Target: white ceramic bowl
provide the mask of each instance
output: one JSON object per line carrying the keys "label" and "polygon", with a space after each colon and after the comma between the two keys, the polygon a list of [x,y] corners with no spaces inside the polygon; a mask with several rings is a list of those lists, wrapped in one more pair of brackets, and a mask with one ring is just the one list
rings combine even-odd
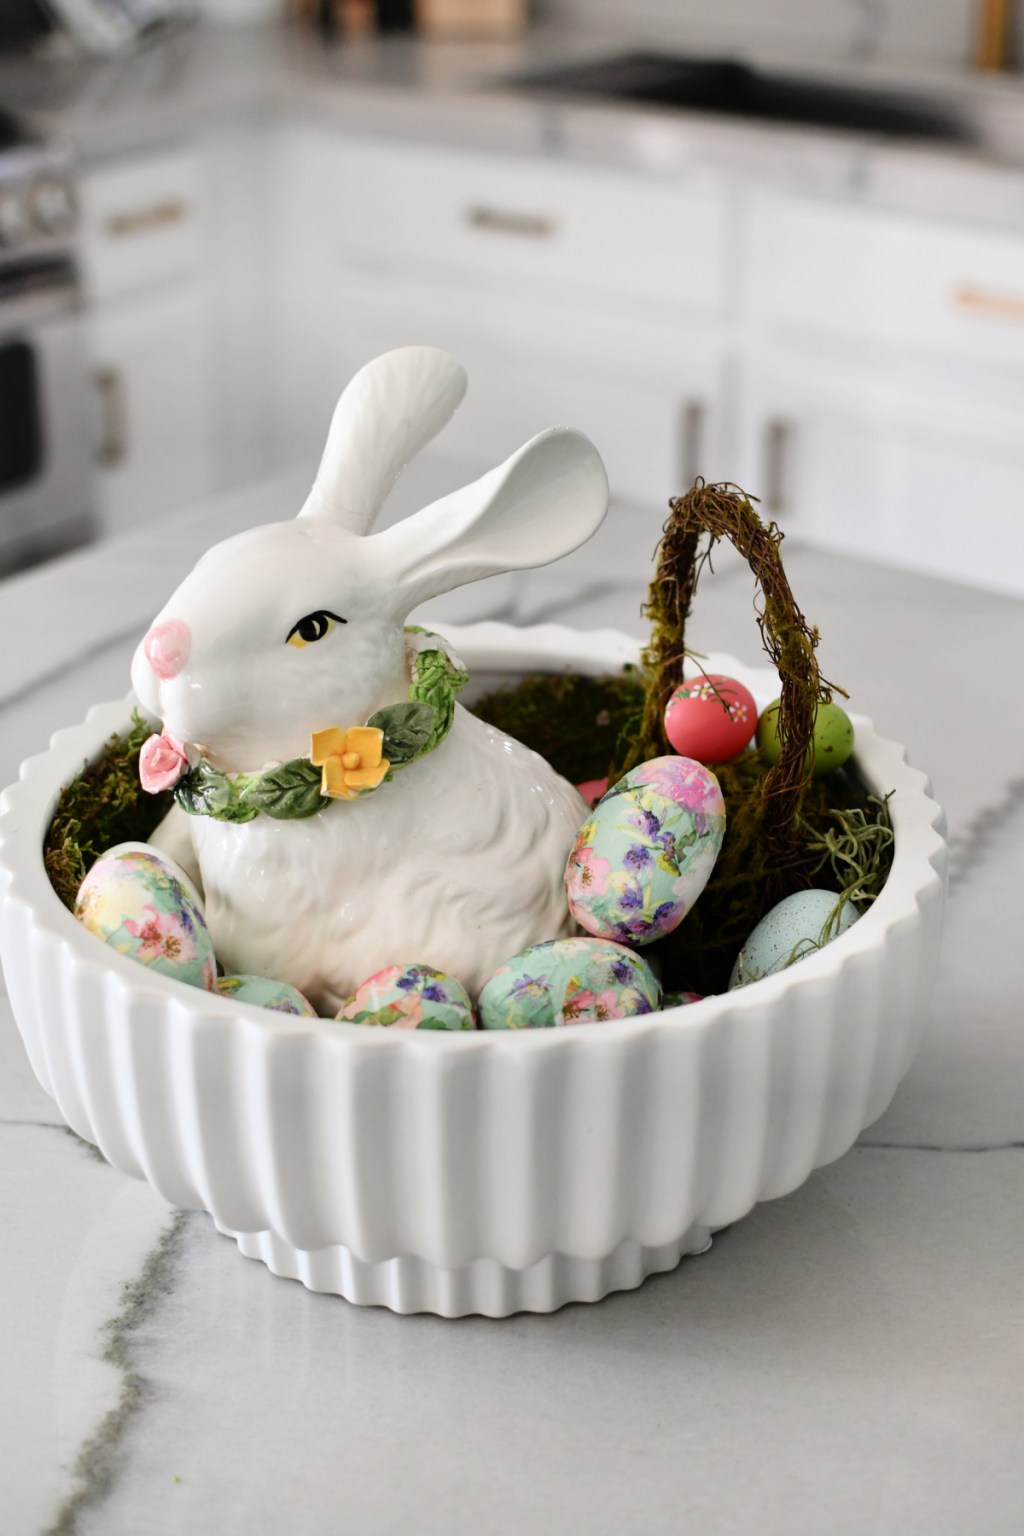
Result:
{"label": "white ceramic bowl", "polygon": [[[144,1178],[180,1208],[204,1208],[244,1253],[314,1289],[403,1312],[504,1315],[601,1297],[671,1268],[761,1201],[793,1191],[817,1167],[839,1157],[887,1106],[917,1047],[940,940],[946,869],[943,814],[901,749],[857,718],[857,763],[872,789],[891,796],[896,858],[882,895],[851,931],[794,967],[733,994],[638,1019],[536,1032],[405,1032],[290,1018],[181,985],[105,948],[72,918],[48,884],[40,848],[59,790],[129,719],[130,700],[96,707],[81,726],[60,732],[0,800],[0,941],[12,1005],[35,1073],[72,1128],[127,1174]],[[526,630],[485,623],[449,633],[481,688],[531,669],[606,673],[637,657],[635,642],[608,631],[583,634],[552,626]],[[778,693],[776,676],[716,655],[710,668],[742,678],[762,705]]]}

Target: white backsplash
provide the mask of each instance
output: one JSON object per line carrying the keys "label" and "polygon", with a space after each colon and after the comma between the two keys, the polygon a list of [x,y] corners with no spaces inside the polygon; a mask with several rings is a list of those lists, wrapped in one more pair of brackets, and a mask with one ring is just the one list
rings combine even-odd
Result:
{"label": "white backsplash", "polygon": [[980,0],[546,0],[545,13],[566,21],[624,31],[649,42],[751,53],[787,51],[802,57],[824,56],[844,60],[914,61],[923,64],[959,66],[970,62]]}

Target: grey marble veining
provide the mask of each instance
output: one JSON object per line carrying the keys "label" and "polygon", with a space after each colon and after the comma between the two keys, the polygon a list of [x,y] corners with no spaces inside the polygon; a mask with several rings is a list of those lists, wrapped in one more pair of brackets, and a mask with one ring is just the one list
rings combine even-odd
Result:
{"label": "grey marble veining", "polygon": [[[0,1204],[5,1216],[5,1262],[0,1268],[0,1499],[3,1530],[23,1536],[196,1536],[419,1532],[610,1536],[638,1528],[763,1536],[1016,1536],[1024,1521],[1018,1426],[1024,1409],[1019,1279],[1024,1251],[1024,990],[1021,979],[1019,878],[1024,856],[1024,702],[1015,659],[1024,653],[1024,603],[787,544],[787,569],[803,609],[821,626],[824,669],[930,772],[949,813],[955,853],[946,936],[924,1046],[890,1108],[847,1157],[716,1237],[711,1251],[632,1293],[544,1318],[449,1322],[361,1310],[282,1281],[240,1255],[203,1214],[176,1215],[149,1187],[124,1178],[69,1132],[32,1077],[5,998],[0,998]],[[148,600],[178,579],[156,535],[126,542],[0,588],[0,779],[97,698],[121,694]],[[639,611],[657,528],[619,508],[592,547],[504,592],[519,616],[644,631]],[[728,556],[697,594],[690,643],[757,660],[750,576]],[[205,508],[178,527],[179,562],[250,516],[277,515],[288,484]],[[47,636],[45,655],[25,655],[23,687],[9,637],[20,632],[26,603]],[[116,608],[127,575],[144,583],[137,615]],[[70,594],[86,577],[92,601],[75,611]],[[409,504],[434,490],[413,476]],[[449,470],[431,463],[421,473],[443,481]]]}

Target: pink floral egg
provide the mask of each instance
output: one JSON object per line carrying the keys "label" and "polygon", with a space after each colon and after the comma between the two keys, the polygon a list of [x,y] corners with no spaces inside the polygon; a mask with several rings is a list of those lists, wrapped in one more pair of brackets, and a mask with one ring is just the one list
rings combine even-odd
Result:
{"label": "pink floral egg", "polygon": [[412,964],[403,966],[392,965],[365,980],[346,1001],[335,1017],[340,1022],[404,1029],[449,1030],[474,1030],[476,1022],[471,1001],[461,982],[448,974],[429,966]]}
{"label": "pink floral egg", "polygon": [[579,831],[564,874],[571,915],[590,935],[634,946],[645,946],[675,928],[684,918],[704,888],[717,859],[725,833],[725,805],[717,779],[711,771],[698,762],[682,757],[660,757],[639,766],[620,779],[598,804]]}
{"label": "pink floral egg", "polygon": [[112,848],[92,865],[78,892],[74,912],[80,923],[120,954],[124,954],[160,973],[193,986],[213,991],[216,981],[216,960],[198,896],[183,872],[160,852],[143,844],[126,843]]}
{"label": "pink floral egg", "polygon": [[693,679],[676,689],[665,711],[665,731],[671,745],[680,755],[707,764],[725,763],[739,755],[749,744],[757,727],[758,713],[754,698],[746,687],[735,679],[720,674],[707,674]]}

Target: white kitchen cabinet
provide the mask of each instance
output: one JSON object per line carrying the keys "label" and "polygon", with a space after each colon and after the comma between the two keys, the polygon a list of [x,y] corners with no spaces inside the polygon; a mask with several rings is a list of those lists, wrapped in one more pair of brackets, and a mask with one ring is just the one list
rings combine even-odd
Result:
{"label": "white kitchen cabinet", "polygon": [[763,510],[795,540],[1024,596],[1024,377],[981,369],[924,367],[913,359],[868,365],[811,351],[774,347],[750,358],[747,374],[741,457],[743,482],[763,496]]}
{"label": "white kitchen cabinet", "polygon": [[102,306],[89,315],[89,332],[95,389],[97,454],[101,521],[106,534],[124,532],[166,513],[174,512],[208,494],[213,487],[213,422],[210,397],[209,302],[202,285],[187,284]]}
{"label": "white kitchen cabinet", "polygon": [[726,365],[715,335],[642,327],[609,313],[509,300],[496,304],[489,295],[411,279],[400,283],[338,269],[321,273],[317,309],[294,334],[306,337],[294,354],[295,385],[282,402],[295,452],[314,452],[323,439],[335,396],[351,374],[377,353],[415,341],[444,347],[465,362],[471,382],[467,397],[441,439],[446,453],[478,472],[503,459],[524,440],[553,423],[577,427],[601,446],[614,491],[624,498],[662,505],[700,472],[711,477],[728,471],[724,408]]}
{"label": "white kitchen cabinet", "polygon": [[203,155],[190,146],[168,151],[128,157],[88,169],[81,178],[79,192],[81,227],[80,251],[83,281],[88,299],[96,303],[181,280],[202,270],[207,243]]}
{"label": "white kitchen cabinet", "polygon": [[210,232],[206,189],[208,152],[191,144],[127,157],[89,168],[81,180],[81,258],[88,338],[95,391],[95,435],[100,523],[106,533],[120,533],[208,494],[220,482],[215,470],[219,436],[220,393],[213,386],[216,332],[215,283],[209,272]]}
{"label": "white kitchen cabinet", "polygon": [[808,542],[1024,595],[1024,368],[1024,239],[1013,232],[909,216],[820,199],[759,195],[750,201],[743,314],[743,385],[737,406],[741,446],[738,473],[787,532]]}
{"label": "white kitchen cabinet", "polygon": [[751,201],[745,250],[749,281],[746,310],[753,327],[792,340],[831,336],[859,349],[871,347],[1024,369],[1024,236],[1016,232],[969,226],[959,221],[917,217],[824,200],[760,196]]}
{"label": "white kitchen cabinet", "polygon": [[717,178],[697,174],[669,179],[539,158],[524,159],[418,145],[323,137],[310,133],[298,141],[325,242],[349,266],[417,270],[474,285],[505,284],[518,292],[563,290],[571,298],[594,296],[651,309],[721,314],[728,303],[728,201]]}
{"label": "white kitchen cabinet", "polygon": [[[279,144],[276,198],[281,301],[273,370],[286,456],[313,456],[321,444],[334,400],[353,370],[381,351],[418,341],[446,347],[467,363],[470,393],[441,440],[446,451],[477,473],[507,455],[525,438],[553,423],[577,426],[598,442],[618,496],[660,508],[698,474],[728,475],[731,457],[724,406],[730,365],[720,317],[727,302],[726,226],[731,213],[724,196],[706,184],[676,187],[561,165],[343,141],[311,130],[291,130]],[[474,217],[485,206],[495,217]]]}

